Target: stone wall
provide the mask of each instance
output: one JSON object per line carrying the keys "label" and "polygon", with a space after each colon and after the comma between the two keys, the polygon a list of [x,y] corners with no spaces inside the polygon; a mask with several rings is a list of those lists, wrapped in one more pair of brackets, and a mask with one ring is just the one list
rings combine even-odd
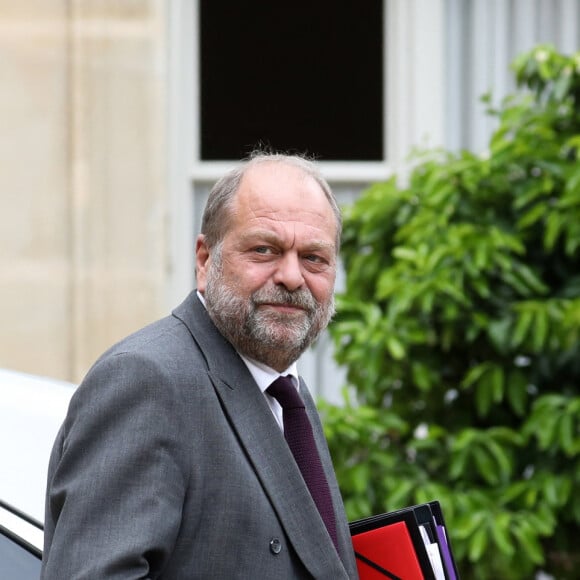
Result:
{"label": "stone wall", "polygon": [[77,381],[101,352],[124,335],[163,314],[167,262],[166,107],[166,20],[164,0],[0,0],[0,335],[0,366]]}

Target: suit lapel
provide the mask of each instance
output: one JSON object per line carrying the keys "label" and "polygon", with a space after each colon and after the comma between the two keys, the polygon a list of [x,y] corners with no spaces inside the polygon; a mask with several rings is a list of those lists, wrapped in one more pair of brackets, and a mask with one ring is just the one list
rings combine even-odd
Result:
{"label": "suit lapel", "polygon": [[[186,324],[205,356],[208,364],[209,374],[231,424],[254,467],[256,473],[278,516],[293,547],[305,566],[314,577],[338,579],[348,577],[346,573],[280,429],[277,424],[264,398],[244,363],[227,340],[218,332],[198,299],[191,296],[173,313]],[[322,453],[325,472],[332,471],[329,481],[336,482],[327,453]],[[320,449],[321,429],[315,428],[315,436]],[[312,417],[313,403],[308,395],[309,413]],[[331,486],[336,507],[336,485]]]}

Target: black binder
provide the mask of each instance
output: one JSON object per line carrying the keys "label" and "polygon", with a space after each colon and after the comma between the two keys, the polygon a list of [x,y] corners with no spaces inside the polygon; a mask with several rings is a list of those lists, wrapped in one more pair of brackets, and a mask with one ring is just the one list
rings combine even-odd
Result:
{"label": "black binder", "polygon": [[435,501],[379,515],[349,523],[350,527],[360,580],[383,580],[387,578],[394,580],[459,580],[457,570],[439,502]]}

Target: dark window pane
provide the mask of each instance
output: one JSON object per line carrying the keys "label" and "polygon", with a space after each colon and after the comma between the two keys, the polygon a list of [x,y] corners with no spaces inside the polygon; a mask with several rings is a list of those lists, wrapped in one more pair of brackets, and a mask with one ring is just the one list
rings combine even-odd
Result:
{"label": "dark window pane", "polygon": [[201,157],[205,160],[238,159],[260,144],[279,149],[307,152],[323,160],[381,160],[383,156],[383,35],[382,0],[295,0],[291,2],[274,2],[270,0],[201,0]]}

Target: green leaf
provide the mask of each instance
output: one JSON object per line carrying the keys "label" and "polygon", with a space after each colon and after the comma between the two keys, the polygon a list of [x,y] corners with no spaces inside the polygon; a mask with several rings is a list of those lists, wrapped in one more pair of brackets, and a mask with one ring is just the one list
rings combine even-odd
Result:
{"label": "green leaf", "polygon": [[514,331],[510,342],[512,347],[517,347],[521,345],[527,337],[531,327],[534,317],[534,313],[529,309],[524,309],[522,308],[519,313]]}
{"label": "green leaf", "polygon": [[488,454],[483,447],[475,446],[471,452],[478,470],[479,475],[486,481],[492,485],[496,485],[500,480],[495,466],[489,454]]}
{"label": "green leaf", "polygon": [[543,294],[547,292],[548,288],[542,281],[538,275],[530,268],[523,264],[519,264],[516,271],[520,277],[526,284],[531,291],[539,294]]}
{"label": "green leaf", "polygon": [[464,450],[453,454],[450,459],[449,468],[449,476],[452,481],[459,478],[465,473],[465,469],[468,458],[468,453]]}
{"label": "green leaf", "polygon": [[386,338],[386,345],[391,356],[396,360],[400,360],[404,358],[406,354],[404,345],[398,338],[393,335],[388,335]]}
{"label": "green leaf", "polygon": [[574,428],[577,420],[572,414],[565,414],[560,418],[559,427],[559,434],[558,440],[560,447],[569,458],[575,455],[577,445],[575,435],[578,430]]}
{"label": "green leaf", "polygon": [[414,249],[401,246],[397,246],[399,247],[394,248],[392,252],[393,256],[398,259],[412,262],[416,261],[417,257],[417,253]]}
{"label": "green leaf", "polygon": [[510,535],[511,518],[509,513],[505,512],[498,512],[495,516],[493,525],[490,528],[492,534],[492,538],[495,545],[504,555],[510,557],[516,552],[512,542]]}
{"label": "green leaf", "polygon": [[535,224],[546,217],[546,207],[542,204],[538,203],[532,207],[529,211],[524,214],[520,219],[517,224],[518,228],[523,229],[527,228]]}
{"label": "green leaf", "polygon": [[512,473],[512,465],[509,457],[504,448],[495,441],[490,438],[487,442],[487,448],[490,454],[494,459],[497,466],[496,472],[501,476],[501,481],[508,481]]}
{"label": "green leaf", "polygon": [[554,249],[556,243],[564,228],[564,221],[563,216],[556,212],[551,212],[546,217],[546,227],[544,237],[544,244],[547,250],[550,251]]}
{"label": "green leaf", "polygon": [[485,362],[477,365],[469,369],[467,374],[461,383],[463,388],[468,388],[478,383],[481,378],[489,369],[489,363]]}
{"label": "green leaf", "polygon": [[494,348],[501,353],[505,353],[511,349],[510,341],[510,335],[509,330],[511,326],[511,319],[507,317],[491,321],[487,329],[490,341]]}
{"label": "green leaf", "polygon": [[513,411],[519,416],[524,416],[526,409],[526,404],[528,400],[527,383],[526,375],[520,369],[516,369],[509,372],[506,391],[507,399]]}
{"label": "green leaf", "polygon": [[469,560],[474,563],[476,563],[480,561],[487,547],[489,539],[488,533],[486,528],[482,527],[476,529],[469,543]]}
{"label": "green leaf", "polygon": [[493,395],[493,402],[499,403],[503,400],[504,386],[504,372],[502,367],[498,365],[494,365],[491,371],[490,376],[490,382],[491,388]]}
{"label": "green leaf", "polygon": [[491,408],[494,393],[490,387],[488,382],[481,381],[477,386],[476,393],[476,399],[475,397],[477,412],[479,417],[485,417],[489,412]]}
{"label": "green leaf", "polygon": [[520,545],[521,549],[531,560],[534,564],[542,564],[544,560],[543,552],[536,533],[529,524],[529,523],[522,519],[519,523],[513,527],[513,533],[516,537]]}
{"label": "green leaf", "polygon": [[545,309],[541,308],[536,310],[534,320],[534,334],[532,340],[534,352],[540,352],[544,348],[548,333],[548,315]]}
{"label": "green leaf", "polygon": [[414,383],[418,386],[421,391],[428,391],[432,384],[432,376],[431,372],[427,366],[418,361],[414,361],[411,366],[413,379]]}

